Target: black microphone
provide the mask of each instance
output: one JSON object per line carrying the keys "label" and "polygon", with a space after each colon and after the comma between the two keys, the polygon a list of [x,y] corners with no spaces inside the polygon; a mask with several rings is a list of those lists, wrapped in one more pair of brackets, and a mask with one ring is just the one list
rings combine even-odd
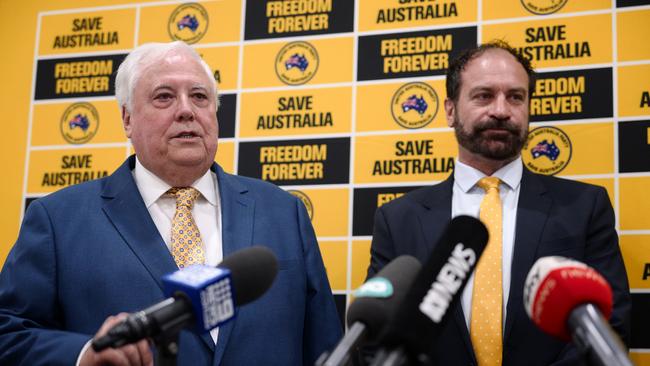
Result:
{"label": "black microphone", "polygon": [[375,275],[354,292],[355,301],[349,307],[347,313],[347,324],[352,324],[343,338],[330,354],[324,353],[315,364],[321,366],[348,365],[351,354],[359,345],[374,342],[387,321],[389,321],[395,313],[399,305],[406,295],[421,266],[420,262],[412,256],[403,255],[394,259]]}
{"label": "black microphone", "polygon": [[603,276],[592,268],[581,262],[557,256],[539,258],[527,275],[524,291],[524,305],[527,313],[533,322],[546,333],[566,341],[573,340],[577,347],[586,352],[592,364],[604,366],[629,366],[633,365],[622,342],[605,319],[611,316],[613,305],[612,289]]}
{"label": "black microphone", "polygon": [[277,261],[275,255],[267,247],[253,246],[236,252],[224,259],[217,267],[194,265],[165,276],[163,280],[166,295],[170,297],[144,310],[131,314],[124,320],[109,330],[105,335],[93,340],[92,345],[93,349],[98,352],[109,347],[115,348],[147,338],[154,338],[158,336],[171,336],[187,326],[200,333],[209,331],[235,317],[235,306],[243,305],[257,299],[269,289],[277,273]]}
{"label": "black microphone", "polygon": [[381,342],[384,347],[376,355],[372,365],[400,365],[409,362],[415,364],[429,364],[434,342],[444,328],[453,308],[459,301],[464,288],[488,242],[488,231],[481,221],[469,216],[457,216],[451,220],[414,282],[392,321],[386,326]]}

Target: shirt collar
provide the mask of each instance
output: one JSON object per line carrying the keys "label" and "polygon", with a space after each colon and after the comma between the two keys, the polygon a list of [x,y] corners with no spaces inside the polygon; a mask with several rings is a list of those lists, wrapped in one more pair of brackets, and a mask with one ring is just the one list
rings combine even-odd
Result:
{"label": "shirt collar", "polygon": [[[144,167],[136,156],[136,165],[133,173],[136,184],[145,204],[148,208],[153,204],[166,192],[172,187],[150,171]],[[202,176],[190,185],[198,190],[201,194],[211,205],[216,206],[217,202],[217,181],[216,176],[210,169]]]}
{"label": "shirt collar", "polygon": [[[468,165],[461,162],[457,158],[454,171],[454,180],[465,193],[469,192],[478,182],[482,178],[486,176],[484,173]],[[521,156],[520,156],[495,172],[492,176],[497,177],[508,187],[512,190],[517,189],[521,181],[523,170],[523,166]]]}

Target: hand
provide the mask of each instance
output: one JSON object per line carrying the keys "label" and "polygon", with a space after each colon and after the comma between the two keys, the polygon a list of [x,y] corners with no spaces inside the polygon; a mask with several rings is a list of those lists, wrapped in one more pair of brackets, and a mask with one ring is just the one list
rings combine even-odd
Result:
{"label": "hand", "polygon": [[[153,356],[147,340],[141,340],[136,343],[128,344],[118,348],[108,348],[100,352],[95,352],[91,347],[87,347],[80,359],[79,366],[96,366],[103,365],[126,366],[153,366]],[[115,316],[109,316],[105,321],[94,337],[97,338],[105,334],[114,326],[126,318],[129,315],[126,313],[121,313]]]}

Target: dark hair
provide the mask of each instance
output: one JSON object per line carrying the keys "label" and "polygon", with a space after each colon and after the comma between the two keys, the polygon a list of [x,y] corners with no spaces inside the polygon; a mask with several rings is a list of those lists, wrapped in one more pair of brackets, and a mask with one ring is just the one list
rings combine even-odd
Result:
{"label": "dark hair", "polygon": [[464,50],[460,55],[451,62],[447,70],[446,77],[446,87],[447,97],[456,102],[458,98],[461,85],[461,73],[465,68],[468,62],[480,56],[488,50],[493,49],[501,49],[511,54],[517,60],[527,73],[529,80],[529,97],[531,96],[535,86],[535,72],[532,67],[530,61],[524,57],[506,42],[501,40],[493,40],[489,42],[482,44],[477,47]]}

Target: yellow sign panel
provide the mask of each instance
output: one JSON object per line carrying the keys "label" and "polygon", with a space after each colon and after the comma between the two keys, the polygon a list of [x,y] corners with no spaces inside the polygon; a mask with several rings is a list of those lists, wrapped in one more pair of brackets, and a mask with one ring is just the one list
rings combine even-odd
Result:
{"label": "yellow sign panel", "polygon": [[647,46],[647,40],[650,39],[650,27],[648,23],[650,16],[650,11],[649,9],[635,11],[623,12],[617,12],[617,49],[618,61],[622,61],[645,60],[650,59],[650,47]]}
{"label": "yellow sign panel", "polygon": [[572,0],[484,0],[482,5],[483,13],[482,18],[485,20],[533,16],[538,15],[542,16],[552,14],[558,14],[569,13],[592,10],[611,9],[611,0],[592,0],[588,1]]}
{"label": "yellow sign panel", "polygon": [[143,5],[140,12],[140,23],[138,44],[150,42],[166,42],[180,40],[190,44],[203,43],[232,42],[240,40],[241,16],[241,0],[230,0],[228,1],[214,1],[155,6]]}
{"label": "yellow sign panel", "polygon": [[650,353],[630,351],[629,356],[630,354],[630,358],[634,365],[638,365],[641,366],[646,365],[650,365]]}
{"label": "yellow sign panel", "polygon": [[620,66],[617,68],[618,74],[618,98],[619,116],[625,117],[629,116],[650,115],[650,65],[646,65]]}
{"label": "yellow sign panel", "polygon": [[243,87],[248,88],[281,86],[288,85],[334,83],[352,81],[353,49],[353,38],[348,36],[343,38],[315,39],[308,42],[301,42],[252,44],[244,46],[243,77]]}
{"label": "yellow sign panel", "polygon": [[333,291],[346,291],[347,263],[347,242],[339,241],[331,241],[319,240],[319,245],[330,285]]}
{"label": "yellow sign panel", "polygon": [[630,288],[635,289],[650,289],[650,259],[647,254],[650,253],[650,235],[620,235],[620,246],[624,261],[628,277]]}
{"label": "yellow sign panel", "polygon": [[485,42],[496,39],[503,39],[519,50],[523,55],[531,60],[534,67],[539,68],[582,65],[587,64],[612,62],[611,27],[611,14],[599,14],[599,15],[579,16],[568,18],[551,18],[542,20],[500,24],[488,24],[484,25],[481,39]]}
{"label": "yellow sign panel", "polygon": [[452,131],[447,132],[372,136],[359,136],[356,140],[354,163],[354,183],[375,183],[424,181],[443,180],[453,171],[455,158],[457,154],[457,144]]}
{"label": "yellow sign panel", "polygon": [[621,230],[650,230],[650,215],[644,214],[650,211],[650,195],[648,195],[648,189],[650,186],[650,177],[619,177],[619,218]]}
{"label": "yellow sign panel", "polygon": [[39,55],[46,55],[75,53],[120,50],[134,48],[135,8],[131,9],[107,10],[91,12],[55,15],[47,15],[42,17],[39,47]]}
{"label": "yellow sign panel", "polygon": [[41,151],[31,151],[30,158],[27,188],[28,194],[50,193],[68,186],[107,176],[113,172],[126,159],[126,148],[104,148],[92,149],[80,149]]}
{"label": "yellow sign panel", "polygon": [[445,0],[432,2],[414,1],[379,0],[359,0],[359,30],[363,31],[417,27],[469,22],[475,22],[477,18],[477,1],[461,0]]}
{"label": "yellow sign panel", "polygon": [[352,255],[351,288],[356,289],[364,283],[367,275],[367,270],[370,263],[370,254],[371,240],[354,240],[352,243]]}
{"label": "yellow sign panel", "polygon": [[219,91],[226,90],[233,90],[237,88],[238,68],[238,60],[239,46],[226,46],[222,47],[197,48],[196,50],[211,68],[218,84]]}
{"label": "yellow sign panel", "polygon": [[219,140],[218,144],[218,148],[215,160],[223,169],[226,172],[232,174],[235,172],[234,167],[234,152],[235,144],[233,141],[229,141]]}
{"label": "yellow sign panel", "polygon": [[316,233],[319,238],[329,236],[347,236],[349,219],[348,215],[349,209],[349,189],[291,189],[287,190],[304,202]]}
{"label": "yellow sign panel", "polygon": [[119,108],[116,101],[75,102],[56,104],[38,104],[34,105],[31,140],[31,146],[58,145],[73,144],[122,143],[127,141],[122,125]]}
{"label": "yellow sign panel", "polygon": [[[357,115],[363,117],[356,120],[356,130],[361,132],[427,128],[436,128],[447,127],[444,109],[444,100],[446,96],[444,80],[431,80],[426,82],[378,84],[361,85],[357,87]],[[422,86],[426,83],[428,88]]]}
{"label": "yellow sign panel", "polygon": [[239,135],[243,137],[301,135],[350,132],[351,127],[351,90],[348,86],[343,88],[321,88],[317,89],[275,92],[242,93],[241,105],[240,130]]}

